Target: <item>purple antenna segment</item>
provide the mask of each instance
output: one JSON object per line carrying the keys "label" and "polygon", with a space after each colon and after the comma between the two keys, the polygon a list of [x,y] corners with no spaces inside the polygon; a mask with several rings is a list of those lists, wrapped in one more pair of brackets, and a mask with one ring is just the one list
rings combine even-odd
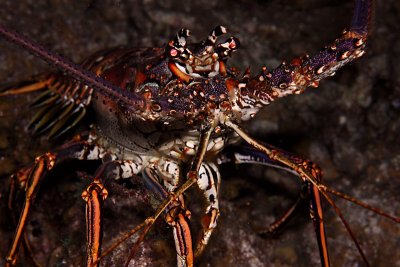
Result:
{"label": "purple antenna segment", "polygon": [[142,109],[145,104],[144,98],[140,95],[132,93],[126,90],[123,90],[100,77],[95,75],[91,72],[84,69],[80,66],[65,58],[47,49],[29,38],[14,31],[8,30],[2,25],[0,23],[0,34],[10,41],[20,46],[64,72],[68,72],[71,76],[87,85],[92,87],[100,93],[111,97],[115,97],[126,104],[135,109]]}

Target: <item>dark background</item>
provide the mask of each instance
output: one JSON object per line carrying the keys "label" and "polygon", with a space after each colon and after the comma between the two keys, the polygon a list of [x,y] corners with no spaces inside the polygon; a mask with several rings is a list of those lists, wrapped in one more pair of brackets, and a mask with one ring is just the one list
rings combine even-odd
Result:
{"label": "dark background", "polygon": [[[148,47],[163,46],[182,26],[190,29],[194,40],[201,40],[215,25],[225,25],[241,42],[241,48],[235,54],[231,64],[241,69],[250,66],[255,74],[264,63],[269,68],[276,67],[280,62],[305,53],[313,54],[336,38],[351,18],[352,1],[307,0],[283,1],[227,1],[223,0],[175,1],[79,1],[55,1],[1,1],[0,6],[0,22],[31,37],[50,48],[78,62],[99,49],[120,45]],[[367,54],[359,60],[344,68],[334,77],[321,82],[319,89],[310,89],[303,95],[282,99],[262,110],[256,119],[244,127],[255,137],[313,160],[323,168],[327,185],[390,212],[399,214],[400,200],[400,139],[400,70],[399,63],[400,50],[399,27],[400,1],[388,0],[377,3],[373,31],[369,41]],[[224,168],[221,190],[221,215],[218,228],[213,235],[204,255],[198,260],[199,266],[319,266],[319,255],[312,227],[305,208],[282,234],[264,239],[255,232],[275,219],[295,199],[298,185],[292,178],[261,168],[235,170]],[[80,195],[87,182],[67,174],[79,167],[92,168],[86,166],[71,164],[59,168],[42,188],[28,230],[38,261],[49,266],[75,266],[84,263],[84,241],[85,237],[84,204]],[[24,129],[33,113],[27,105],[35,96],[0,97],[0,257],[4,257],[14,229],[10,216],[5,209],[8,175],[20,167],[31,163],[36,156],[63,141],[49,143],[45,138],[33,137]],[[399,237],[400,227],[393,222],[378,216],[367,210],[341,200],[338,203],[362,246],[371,266],[400,266]],[[143,192],[132,189],[133,185],[112,185],[106,204],[104,244],[106,248],[112,238],[134,226],[151,213]],[[49,70],[47,64],[0,39],[0,83],[20,81]],[[132,262],[130,266],[175,266],[175,257],[171,230],[161,220],[150,234]],[[331,208],[326,208],[326,223],[332,266],[364,266],[352,242]],[[205,205],[194,188],[188,193],[194,231],[193,236],[197,237],[199,213]],[[126,256],[131,240],[104,261],[109,266],[120,266]],[[20,266],[27,264],[21,256]]]}

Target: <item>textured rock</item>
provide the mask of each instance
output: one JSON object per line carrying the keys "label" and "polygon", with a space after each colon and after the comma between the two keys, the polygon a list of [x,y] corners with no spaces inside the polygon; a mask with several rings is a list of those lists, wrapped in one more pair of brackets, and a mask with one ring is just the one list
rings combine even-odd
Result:
{"label": "textured rock", "polygon": [[[221,0],[184,2],[174,0],[164,1],[75,1],[48,1],[3,1],[0,10],[0,22],[23,33],[78,62],[99,49],[118,45],[141,46],[163,46],[182,26],[191,29],[194,41],[203,38],[216,25],[225,25],[241,42],[241,49],[235,54],[232,64],[242,69],[250,65],[255,74],[264,63],[269,68],[276,67],[280,62],[307,52],[311,54],[335,39],[350,19],[352,1],[309,0],[305,1],[233,1]],[[366,56],[342,70],[334,77],[322,82],[318,89],[311,89],[302,95],[283,99],[269,106],[258,115],[256,121],[244,126],[257,138],[301,155],[320,164],[324,170],[327,185],[393,213],[400,210],[400,158],[399,154],[400,114],[400,52],[399,23],[400,1],[389,0],[377,6],[376,17]],[[305,209],[278,237],[262,238],[255,231],[278,217],[297,195],[295,180],[264,169],[243,169],[233,172],[225,168],[221,190],[221,217],[219,225],[204,254],[199,260],[199,266],[319,266],[319,255],[312,227]],[[28,229],[37,260],[50,266],[80,266],[84,260],[85,227],[83,202],[80,195],[86,183],[80,179],[64,174],[71,169],[90,168],[94,166],[70,165],[62,167],[42,187]],[[1,166],[0,207],[0,247],[0,257],[4,257],[14,228],[10,215],[6,211],[7,174],[17,167],[29,164],[35,156],[58,144],[30,136],[24,129],[33,113],[27,107],[33,96],[0,97],[0,162]],[[338,201],[372,266],[400,266],[400,253],[398,249],[399,226],[364,209],[342,201]],[[150,211],[145,194],[125,185],[115,185],[106,204],[104,244],[138,224]],[[149,235],[129,266],[175,266],[174,246],[170,229],[161,220]],[[5,42],[0,39],[0,83],[20,81],[48,70],[48,66],[40,60]],[[331,209],[327,208],[326,219],[332,266],[364,266],[355,247]],[[204,205],[196,189],[188,192],[195,238],[199,225],[199,216]],[[122,266],[133,240],[120,247],[104,262],[109,266]],[[21,259],[20,266],[27,264]]]}

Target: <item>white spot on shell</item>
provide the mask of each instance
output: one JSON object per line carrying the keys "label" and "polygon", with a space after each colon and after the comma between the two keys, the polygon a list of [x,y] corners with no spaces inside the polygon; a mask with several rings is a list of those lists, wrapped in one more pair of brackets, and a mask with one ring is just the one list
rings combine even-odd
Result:
{"label": "white spot on shell", "polygon": [[320,68],[318,68],[316,72],[318,75],[323,73],[326,69],[326,66],[325,65],[321,66]]}

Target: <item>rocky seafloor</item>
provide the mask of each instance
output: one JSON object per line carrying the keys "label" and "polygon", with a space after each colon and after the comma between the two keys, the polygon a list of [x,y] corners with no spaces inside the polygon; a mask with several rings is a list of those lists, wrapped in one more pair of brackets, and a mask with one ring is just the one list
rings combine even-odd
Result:
{"label": "rocky seafloor", "polygon": [[[280,62],[308,52],[312,54],[336,38],[350,19],[353,1],[314,0],[276,1],[174,1],[82,1],[74,3],[67,1],[6,1],[0,2],[0,23],[23,33],[78,62],[99,49],[120,45],[143,47],[157,47],[165,45],[180,27],[191,29],[193,40],[201,40],[215,25],[225,25],[241,42],[241,48],[235,53],[231,64],[243,70],[249,65],[255,74],[264,63],[269,68],[276,67]],[[329,186],[399,216],[400,192],[400,52],[399,24],[400,2],[390,0],[377,3],[372,33],[369,40],[367,55],[339,71],[336,76],[323,81],[318,89],[310,89],[302,95],[284,98],[268,106],[251,122],[244,126],[254,137],[312,160],[323,168],[325,183]],[[297,197],[298,185],[293,178],[264,168],[232,167],[224,167],[220,194],[221,216],[218,225],[204,254],[196,262],[196,266],[319,266],[319,254],[312,226],[305,207],[281,234],[270,237],[261,236],[256,232],[277,218]],[[37,261],[46,266],[79,266],[84,264],[85,240],[84,203],[80,195],[86,184],[74,175],[79,168],[94,168],[85,164],[70,163],[60,167],[43,185],[37,199],[27,230]],[[33,112],[28,105],[35,95],[0,97],[0,248],[1,266],[15,227],[6,206],[9,174],[33,161],[34,157],[59,145],[63,141],[49,142],[43,137],[34,137],[25,130]],[[345,201],[337,202],[359,241],[371,266],[400,266],[399,225]],[[110,195],[105,204],[104,247],[108,246],[113,238],[130,229],[152,212],[147,197],[139,187],[128,183],[110,185]],[[0,84],[21,81],[50,69],[45,63],[0,38]],[[176,259],[171,229],[161,220],[150,233],[129,266],[174,266]],[[354,245],[332,209],[326,204],[326,225],[332,266],[365,266]],[[189,207],[192,211],[193,237],[197,237],[201,212],[205,206],[197,191],[193,189],[187,193]],[[103,261],[102,266],[122,266],[134,241],[130,240]],[[30,265],[29,258],[21,255],[18,266]]]}

